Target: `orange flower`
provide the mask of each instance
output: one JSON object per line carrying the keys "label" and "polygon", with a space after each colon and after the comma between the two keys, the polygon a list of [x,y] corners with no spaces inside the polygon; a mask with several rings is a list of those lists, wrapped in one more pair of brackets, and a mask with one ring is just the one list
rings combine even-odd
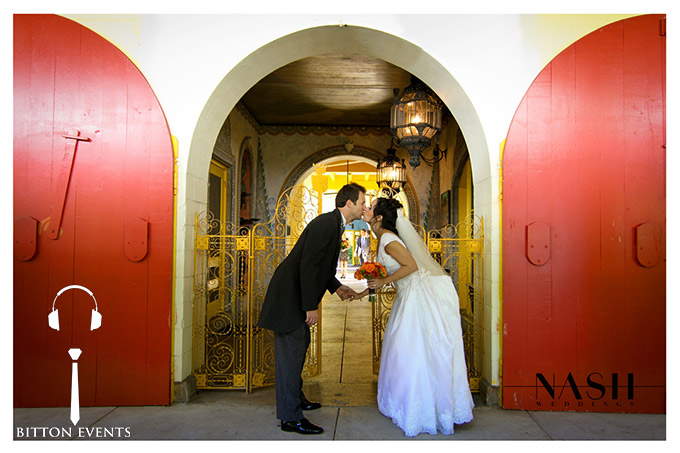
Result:
{"label": "orange flower", "polygon": [[382,264],[378,263],[369,262],[365,262],[354,274],[355,278],[359,280],[362,279],[373,279],[387,276],[386,270]]}

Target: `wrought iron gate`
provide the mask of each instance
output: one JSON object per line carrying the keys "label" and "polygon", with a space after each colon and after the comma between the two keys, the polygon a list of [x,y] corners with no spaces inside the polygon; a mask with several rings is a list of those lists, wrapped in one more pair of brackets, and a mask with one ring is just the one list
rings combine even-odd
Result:
{"label": "wrought iron gate", "polygon": [[[275,269],[290,251],[306,226],[318,213],[317,197],[306,187],[296,186],[289,189],[279,198],[273,220],[247,228],[220,221],[207,212],[197,215],[195,245],[193,371],[198,388],[242,389],[247,391],[274,383],[274,355],[273,332],[255,326],[267,288]],[[431,253],[451,275],[458,291],[467,365],[471,390],[478,393],[481,374],[482,311],[483,303],[483,220],[477,216],[464,223],[426,232],[419,227]],[[395,294],[393,289],[379,291],[373,307],[373,370],[378,374],[383,334]],[[321,373],[321,316],[319,322],[312,330],[312,339],[303,374],[307,378]],[[371,240],[371,246],[375,255],[376,240]]]}
{"label": "wrought iron gate", "polygon": [[[274,383],[274,339],[271,331],[257,327],[256,323],[269,282],[275,269],[290,251],[306,226],[318,214],[317,202],[310,190],[302,186],[294,186],[284,192],[278,200],[273,219],[265,223],[256,224],[252,228],[240,227],[229,222],[222,222],[207,211],[196,216],[195,234],[193,345],[193,371],[198,388],[222,388],[250,390]],[[308,377],[321,373],[321,333],[320,323],[312,329],[312,339],[303,374]]]}
{"label": "wrought iron gate", "polygon": [[[483,291],[483,218],[474,216],[457,225],[448,225],[442,228],[425,232],[420,226],[415,227],[423,234],[431,254],[451,276],[458,292],[465,353],[471,391],[479,392],[482,368],[482,356],[481,351],[482,339]],[[376,301],[373,305],[373,370],[376,375],[379,371],[383,335],[395,295],[395,290],[391,287],[377,292]]]}

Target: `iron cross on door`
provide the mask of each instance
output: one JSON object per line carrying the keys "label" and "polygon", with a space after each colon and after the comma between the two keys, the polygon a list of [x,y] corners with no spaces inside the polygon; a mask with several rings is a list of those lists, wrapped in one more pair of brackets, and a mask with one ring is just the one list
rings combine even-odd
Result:
{"label": "iron cross on door", "polygon": [[55,198],[52,204],[52,212],[50,218],[50,227],[47,234],[48,238],[54,240],[58,239],[61,222],[67,194],[78,144],[81,141],[91,142],[91,138],[84,136],[80,136],[80,132],[76,129],[69,129],[66,134],[62,135],[67,140],[64,154],[61,163],[61,167],[57,189],[55,193]]}

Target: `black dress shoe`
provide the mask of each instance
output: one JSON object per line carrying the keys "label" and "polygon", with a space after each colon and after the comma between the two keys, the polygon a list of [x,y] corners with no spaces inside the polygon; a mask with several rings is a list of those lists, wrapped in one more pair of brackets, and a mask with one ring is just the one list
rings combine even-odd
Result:
{"label": "black dress shoe", "polygon": [[313,410],[317,409],[321,407],[321,404],[317,402],[310,402],[310,401],[306,399],[301,402],[300,407],[303,410]]}
{"label": "black dress shoe", "polygon": [[319,434],[323,433],[323,428],[315,425],[310,422],[305,418],[294,421],[281,421],[281,427],[282,431],[292,432],[296,432],[302,434]]}

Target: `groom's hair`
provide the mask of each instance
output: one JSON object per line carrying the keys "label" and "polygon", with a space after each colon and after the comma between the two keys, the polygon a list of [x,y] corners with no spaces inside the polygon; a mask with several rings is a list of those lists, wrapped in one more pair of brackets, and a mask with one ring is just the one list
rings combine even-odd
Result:
{"label": "groom's hair", "polygon": [[366,189],[362,186],[353,182],[342,187],[338,192],[336,196],[335,204],[337,208],[345,207],[347,200],[351,200],[355,205],[359,197],[359,193],[365,193]]}

